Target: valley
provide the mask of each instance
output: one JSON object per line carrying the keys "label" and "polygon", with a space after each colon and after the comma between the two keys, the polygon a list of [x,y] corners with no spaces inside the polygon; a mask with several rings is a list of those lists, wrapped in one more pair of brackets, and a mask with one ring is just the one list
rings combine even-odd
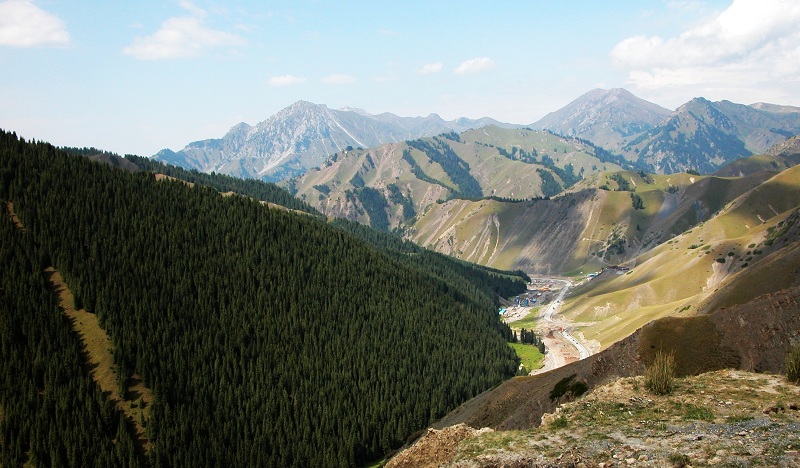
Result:
{"label": "valley", "polygon": [[[278,184],[186,169],[131,155],[124,157],[89,148],[57,148],[6,132],[0,135],[0,196],[7,213],[0,253],[14,269],[0,276],[0,349],[9,376],[21,373],[20,385],[0,385],[3,466],[45,459],[55,464],[160,465],[250,464],[347,466],[368,464],[409,445],[429,428],[466,435],[449,449],[469,454],[492,431],[541,431],[542,440],[566,440],[552,424],[582,424],[583,410],[565,416],[582,396],[610,384],[629,399],[659,349],[674,354],[679,378],[720,371],[781,373],[785,351],[797,340],[800,272],[800,142],[789,137],[759,155],[747,156],[792,129],[795,111],[697,100],[671,115],[617,91],[593,94],[603,106],[625,104],[630,125],[610,130],[590,126],[571,131],[506,126],[497,123],[368,146],[339,145],[317,165],[274,160],[257,170],[288,177]],[[672,128],[695,128],[716,149],[742,146],[746,151],[717,156],[670,157],[664,142]],[[325,111],[353,139],[342,115],[304,103],[281,117],[287,122]],[[231,155],[232,138],[193,146],[197,160],[211,156],[199,147]],[[32,327],[38,320],[61,351],[41,351]],[[624,460],[632,456],[663,460],[663,452],[621,448],[614,450]],[[249,145],[265,135],[267,124],[237,128]],[[70,441],[98,438],[97,449],[78,455]],[[594,445],[578,446],[575,459],[599,459]],[[582,138],[596,131],[616,153]],[[709,129],[725,117],[730,124],[724,138]],[[65,402],[90,400],[80,416]],[[778,133],[757,128],[761,115]],[[587,104],[572,108],[573,118],[593,107]],[[57,427],[58,438],[43,435],[49,426]],[[523,450],[508,459],[536,458]],[[698,381],[686,380],[680,389],[695,388]],[[21,316],[18,310],[36,310],[38,316]],[[54,403],[48,395],[64,383]]]}
{"label": "valley", "polygon": [[0,468],[55,467],[479,468],[800,467],[800,28],[800,0],[668,0],[644,2],[377,2],[172,0],[165,2],[0,0]]}
{"label": "valley", "polygon": [[[533,322],[533,329],[544,343],[547,351],[544,357],[544,365],[538,369],[532,369],[530,375],[546,372],[563,366],[570,362],[586,358],[591,355],[591,351],[572,335],[570,331],[574,324],[570,321],[557,315],[565,297],[572,285],[571,281],[560,278],[534,277],[533,281],[538,285],[546,285],[550,298],[548,304],[537,307],[510,307],[503,315],[504,321],[514,329],[518,329],[517,322],[524,319],[526,324]],[[541,297],[538,288],[531,283],[528,287],[529,296]],[[560,288],[554,290],[553,286],[561,284]]]}

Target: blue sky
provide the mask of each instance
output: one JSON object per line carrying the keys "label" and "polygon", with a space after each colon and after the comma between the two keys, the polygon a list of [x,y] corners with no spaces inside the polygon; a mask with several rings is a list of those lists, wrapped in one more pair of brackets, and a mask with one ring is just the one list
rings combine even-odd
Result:
{"label": "blue sky", "polygon": [[163,148],[178,150],[191,141],[220,137],[237,122],[255,124],[300,99],[339,108],[357,107],[373,113],[391,112],[405,117],[437,113],[446,119],[490,117],[511,123],[529,124],[594,88],[624,87],[640,97],[672,109],[697,96],[742,103],[765,102],[800,106],[800,3],[795,0],[679,1],[419,1],[237,1],[195,0],[111,2],[84,0],[0,0],[0,127],[25,136],[67,146],[92,146],[124,154],[151,155]]}

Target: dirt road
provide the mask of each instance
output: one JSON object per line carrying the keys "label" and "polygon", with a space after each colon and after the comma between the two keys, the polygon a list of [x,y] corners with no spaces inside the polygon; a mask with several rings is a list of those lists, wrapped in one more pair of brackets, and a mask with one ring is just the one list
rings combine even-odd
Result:
{"label": "dirt road", "polygon": [[[543,340],[548,351],[545,357],[545,363],[543,367],[532,372],[534,374],[545,372],[562,366],[570,362],[587,358],[592,354],[580,341],[570,334],[571,322],[564,318],[558,316],[563,300],[572,284],[569,280],[553,278],[539,278],[549,283],[561,284],[558,295],[546,306],[541,309],[539,319],[536,328],[537,333]],[[519,316],[507,317],[509,323],[522,318],[521,313]]]}

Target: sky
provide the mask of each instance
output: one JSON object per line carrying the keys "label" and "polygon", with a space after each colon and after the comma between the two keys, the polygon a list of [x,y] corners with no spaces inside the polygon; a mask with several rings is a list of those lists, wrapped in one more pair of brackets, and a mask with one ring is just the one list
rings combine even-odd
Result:
{"label": "sky", "polygon": [[339,1],[313,0],[273,1],[168,0],[164,1],[0,0],[0,127],[29,139],[44,140],[59,146],[91,146],[121,154],[152,155],[164,148],[179,150],[192,141],[221,137],[239,121],[255,125],[300,99],[335,108],[361,108],[372,114],[387,112],[410,117],[436,113],[446,119],[491,117],[506,123],[530,124],[595,88],[625,88],[640,97],[672,110],[695,97],[749,104],[759,101],[800,107],[800,1],[794,0],[627,0],[603,2],[592,0],[417,1]]}

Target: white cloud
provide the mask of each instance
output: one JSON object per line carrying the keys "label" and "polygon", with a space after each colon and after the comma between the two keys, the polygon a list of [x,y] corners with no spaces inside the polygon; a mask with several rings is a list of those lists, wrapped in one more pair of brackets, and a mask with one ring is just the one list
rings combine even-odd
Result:
{"label": "white cloud", "polygon": [[31,2],[22,0],[9,0],[0,3],[0,45],[23,47],[28,47],[44,45],[60,45],[69,44],[70,36],[63,21],[56,16],[36,6]]}
{"label": "white cloud", "polygon": [[467,60],[461,63],[454,71],[457,74],[470,74],[482,72],[494,68],[495,64],[491,58],[487,57],[479,57]]}
{"label": "white cloud", "polygon": [[800,81],[800,29],[796,27],[800,22],[800,3],[794,0],[735,0],[732,5],[711,19],[674,37],[664,38],[657,36],[632,36],[618,43],[610,53],[615,65],[628,71],[628,83],[643,89],[656,89],[666,87],[697,87],[705,89],[734,89],[780,86]]}
{"label": "white cloud", "polygon": [[307,79],[303,77],[299,77],[288,74],[287,75],[277,76],[271,77],[268,81],[269,85],[275,87],[287,86],[297,84],[299,84],[307,82]]}
{"label": "white cloud", "polygon": [[179,5],[184,9],[191,13],[193,15],[199,17],[205,17],[207,14],[207,12],[201,8],[196,6],[194,3],[188,0],[180,0]]}
{"label": "white cloud", "polygon": [[187,0],[183,0],[179,4],[189,12],[190,16],[173,17],[166,20],[153,35],[136,37],[131,44],[123,49],[123,53],[145,60],[153,60],[192,57],[198,56],[207,49],[224,46],[240,46],[245,44],[244,39],[238,35],[209,28],[205,22],[207,12]]}
{"label": "white cloud", "polygon": [[424,74],[422,75],[439,73],[443,68],[443,64],[439,62],[437,63],[432,63],[424,65],[419,71],[419,74]]}
{"label": "white cloud", "polygon": [[321,80],[324,84],[336,85],[347,84],[355,82],[355,78],[349,75],[339,74],[335,74],[326,77]]}

